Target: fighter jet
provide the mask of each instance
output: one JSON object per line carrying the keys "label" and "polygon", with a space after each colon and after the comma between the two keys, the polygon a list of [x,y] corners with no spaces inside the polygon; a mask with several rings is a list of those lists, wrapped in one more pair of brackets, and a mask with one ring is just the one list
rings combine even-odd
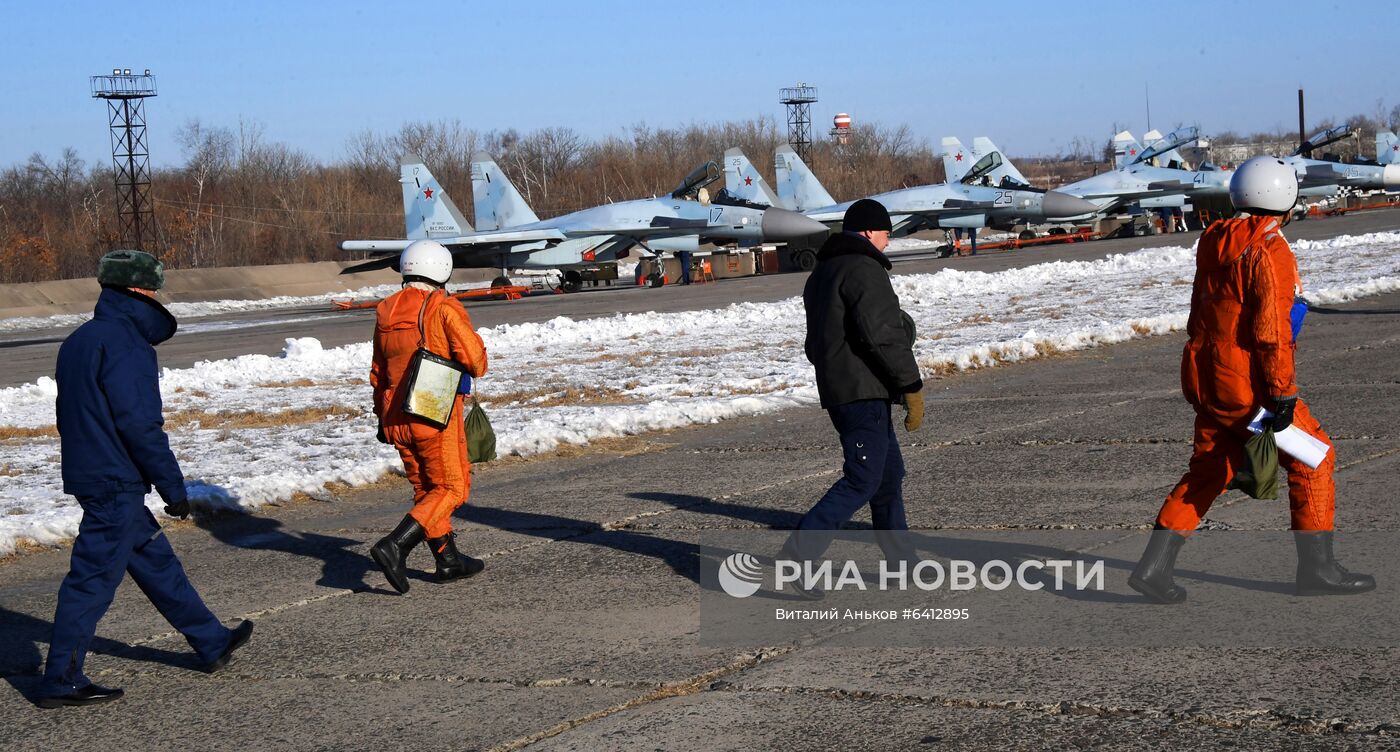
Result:
{"label": "fighter jet", "polygon": [[[1039,221],[1049,217],[1066,217],[1093,211],[1093,205],[1062,194],[1018,188],[1012,189],[971,184],[933,184],[901,189],[870,196],[888,208],[893,224],[893,235],[901,236],[922,230],[938,228],[980,228],[988,226],[1007,226],[1028,220]],[[775,193],[739,148],[731,148],[725,154],[725,194],[755,205],[775,205],[801,212],[811,218],[833,227],[839,224],[852,201],[837,203],[791,146],[784,144],[774,151],[778,187]],[[815,265],[815,254],[809,249],[798,249],[794,258],[799,268],[808,269]]]}
{"label": "fighter jet", "polygon": [[[1400,187],[1400,164],[1381,162],[1383,154],[1379,153],[1376,165],[1343,163],[1325,154],[1323,159],[1312,158],[1313,151],[1353,135],[1350,127],[1343,125],[1316,134],[1305,141],[1290,155],[1281,159],[1292,166],[1298,176],[1300,197],[1333,196],[1342,188],[1362,190],[1395,190]],[[1378,153],[1382,143],[1384,134],[1377,133]]]}
{"label": "fighter jet", "polygon": [[371,253],[377,257],[345,269],[342,273],[393,267],[401,250],[417,239],[435,239],[451,250],[456,268],[498,268],[504,271],[497,282],[508,283],[504,270],[512,268],[562,269],[564,291],[577,290],[583,278],[576,267],[623,258],[637,245],[653,252],[695,250],[703,243],[738,242],[749,246],[763,242],[786,242],[826,231],[825,226],[800,214],[782,209],[697,201],[705,184],[719,178],[719,168],[712,163],[691,174],[668,196],[607,204],[544,220],[538,218],[489,154],[474,155],[472,171],[476,215],[481,228],[473,229],[420,158],[410,154],[401,160],[401,183],[405,214],[405,238],[389,240],[348,240],[341,243],[341,250]]}
{"label": "fighter jet", "polygon": [[[1134,204],[1145,209],[1181,208],[1192,198],[1226,198],[1233,171],[1216,169],[1190,170],[1153,166],[1149,162],[1157,156],[1169,154],[1198,138],[1196,128],[1187,128],[1169,135],[1131,159],[1125,159],[1118,169],[1092,176],[1057,189],[1062,192],[1083,198],[1095,204],[1100,215],[1119,212]],[[1118,134],[1126,137],[1125,142],[1132,139],[1131,134]]]}

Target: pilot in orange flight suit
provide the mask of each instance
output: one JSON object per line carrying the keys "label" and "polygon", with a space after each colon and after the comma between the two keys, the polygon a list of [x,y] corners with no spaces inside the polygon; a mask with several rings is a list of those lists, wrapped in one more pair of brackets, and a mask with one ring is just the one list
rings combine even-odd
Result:
{"label": "pilot in orange flight suit", "polygon": [[[1297,199],[1297,181],[1293,169],[1274,157],[1257,157],[1240,166],[1231,180],[1230,195],[1235,207],[1250,214],[1214,223],[1199,239],[1187,343],[1181,364],[1182,392],[1196,410],[1193,453],[1188,471],[1169,494],[1158,515],[1153,536],[1128,584],[1157,603],[1177,603],[1187,595],[1171,578],[1177,553],[1217,497],[1225,491],[1244,458],[1247,426],[1260,406],[1272,411],[1275,432],[1294,425],[1331,445],[1331,440],[1297,395],[1294,366],[1295,334],[1291,314],[1301,286],[1295,257],[1280,230]],[[1280,451],[1279,459],[1288,476],[1291,521],[1298,553],[1297,593],[1311,595],[1365,592],[1376,586],[1372,576],[1350,573],[1333,558],[1334,482],[1335,451],[1330,450],[1324,462],[1314,469]]]}
{"label": "pilot in orange flight suit", "polygon": [[427,240],[411,243],[399,258],[405,288],[378,304],[370,380],[374,390],[374,408],[380,424],[380,440],[397,447],[414,491],[414,506],[394,531],[374,545],[370,553],[390,583],[401,594],[409,589],[405,568],[406,557],[418,543],[427,540],[435,558],[437,580],[446,581],[475,574],[484,568],[484,562],[460,553],[455,546],[451,523],[452,512],[467,500],[470,488],[470,465],[463,424],[463,396],[458,393],[448,428],[439,428],[403,412],[407,372],[414,353],[420,346],[419,320],[422,315],[422,346],[463,366],[471,377],[480,377],[487,371],[487,353],[462,304],[442,290],[452,271],[452,255],[440,244]]}

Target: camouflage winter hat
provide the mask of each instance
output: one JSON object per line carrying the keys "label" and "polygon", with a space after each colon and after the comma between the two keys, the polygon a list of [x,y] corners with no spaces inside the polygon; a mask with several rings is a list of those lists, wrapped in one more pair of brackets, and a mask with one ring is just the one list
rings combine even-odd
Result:
{"label": "camouflage winter hat", "polygon": [[135,250],[117,250],[105,254],[98,263],[97,280],[101,285],[158,290],[164,285],[163,264],[149,253]]}

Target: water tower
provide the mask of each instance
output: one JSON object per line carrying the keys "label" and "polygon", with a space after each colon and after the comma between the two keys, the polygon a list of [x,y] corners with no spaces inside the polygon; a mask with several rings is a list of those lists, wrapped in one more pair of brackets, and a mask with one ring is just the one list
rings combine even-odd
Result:
{"label": "water tower", "polygon": [[829,133],[830,136],[835,143],[842,146],[847,145],[850,141],[852,120],[849,114],[843,112],[837,114],[833,120],[833,126]]}

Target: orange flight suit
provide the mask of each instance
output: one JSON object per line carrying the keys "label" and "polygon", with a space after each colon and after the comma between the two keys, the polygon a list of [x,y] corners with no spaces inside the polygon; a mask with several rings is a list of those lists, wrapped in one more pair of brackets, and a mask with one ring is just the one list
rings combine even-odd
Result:
{"label": "orange flight suit", "polygon": [[[1244,456],[1244,443],[1251,435],[1245,427],[1260,406],[1271,407],[1275,398],[1295,395],[1294,345],[1289,312],[1301,288],[1296,261],[1275,217],[1249,216],[1218,221],[1206,230],[1199,241],[1188,334],[1190,338],[1182,356],[1181,376],[1184,395],[1196,410],[1194,450],[1188,470],[1164,502],[1157,519],[1159,526],[1178,531],[1193,531],[1216,498],[1224,492]],[[1281,452],[1278,458],[1288,477],[1292,529],[1313,531],[1333,529],[1335,502],[1333,475],[1335,451],[1331,451],[1316,470]],[[1300,399],[1295,408],[1293,425],[1331,444],[1330,438]]]}
{"label": "orange flight suit", "polygon": [[487,369],[487,353],[462,304],[439,290],[429,292],[410,286],[380,302],[376,310],[376,325],[370,381],[374,389],[374,406],[388,440],[399,450],[407,476],[414,488],[414,505],[409,514],[424,528],[428,539],[440,538],[451,532],[451,515],[470,495],[470,467],[465,437],[463,397],[458,395],[449,427],[441,429],[405,414],[401,408],[405,398],[407,370],[420,341],[418,322],[422,310],[424,346],[437,355],[447,357],[464,366],[472,378],[484,375]]}

